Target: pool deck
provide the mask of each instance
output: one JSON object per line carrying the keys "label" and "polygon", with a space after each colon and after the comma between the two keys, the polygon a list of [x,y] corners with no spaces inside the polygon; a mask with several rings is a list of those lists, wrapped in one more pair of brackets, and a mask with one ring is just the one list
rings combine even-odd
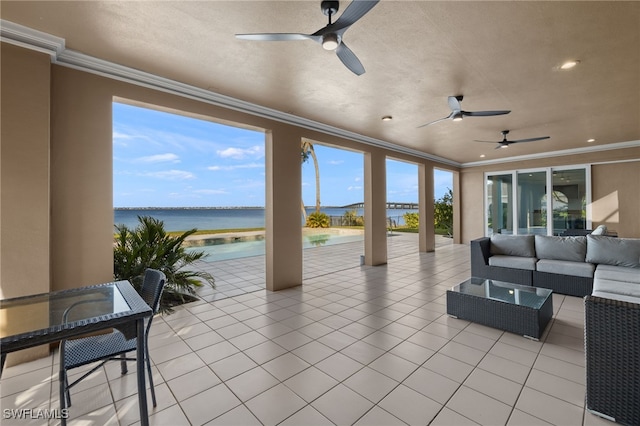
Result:
{"label": "pool deck", "polygon": [[[210,262],[204,261],[199,261],[192,267],[211,273],[216,281],[215,289],[206,286],[196,291],[203,300],[210,302],[257,291],[264,290],[266,285],[265,255],[256,256]],[[361,268],[360,261],[360,256],[364,254],[364,241],[351,242],[303,249],[303,280],[307,280],[335,272],[355,268]],[[388,235],[388,247],[387,258],[391,259],[418,252],[418,234],[393,232]],[[436,235],[436,248],[452,244],[452,238]],[[237,237],[241,233],[230,233],[230,235],[220,234],[211,234],[216,236]],[[345,231],[359,233],[363,231],[340,229],[341,233]],[[210,238],[208,234],[195,237]],[[256,233],[265,231],[252,231]]]}

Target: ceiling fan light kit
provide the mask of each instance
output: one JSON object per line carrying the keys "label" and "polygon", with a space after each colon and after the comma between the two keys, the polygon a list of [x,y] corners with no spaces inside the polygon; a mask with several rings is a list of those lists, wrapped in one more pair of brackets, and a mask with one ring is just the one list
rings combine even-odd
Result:
{"label": "ceiling fan light kit", "polygon": [[333,33],[328,33],[322,37],[322,47],[326,50],[335,50],[338,46],[340,43],[340,39],[337,34]]}

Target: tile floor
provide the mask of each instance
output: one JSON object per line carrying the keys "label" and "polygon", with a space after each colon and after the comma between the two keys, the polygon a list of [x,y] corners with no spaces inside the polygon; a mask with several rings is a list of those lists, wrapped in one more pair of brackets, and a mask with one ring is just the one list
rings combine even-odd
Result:
{"label": "tile floor", "polygon": [[[469,247],[440,239],[435,253],[418,253],[415,234],[389,238],[389,264],[377,267],[360,266],[361,242],[305,250],[304,286],[273,293],[264,291],[264,259],[250,258],[205,264],[217,276],[217,290],[203,289],[204,300],[180,307],[173,315],[155,318],[150,345],[158,407],[150,409],[150,424],[175,425],[506,425],[598,425],[613,424],[585,412],[582,299],[554,294],[554,318],[539,342],[446,316],[445,311],[445,290],[469,277]],[[134,363],[126,376],[120,376],[119,363],[111,363],[86,379],[73,391],[69,425],[126,425],[139,424]],[[57,354],[40,360],[5,369],[0,385],[1,408],[54,409],[58,407]],[[47,424],[47,420],[2,420],[3,425]]]}

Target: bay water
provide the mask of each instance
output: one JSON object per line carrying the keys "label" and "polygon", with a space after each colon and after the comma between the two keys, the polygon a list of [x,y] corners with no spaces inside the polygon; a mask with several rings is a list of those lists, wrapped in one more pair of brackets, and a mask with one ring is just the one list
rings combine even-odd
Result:
{"label": "bay water", "polygon": [[[138,216],[150,216],[164,222],[165,230],[170,231],[184,231],[195,228],[202,230],[265,228],[265,209],[258,207],[219,208],[114,208],[114,224],[123,224],[130,228],[134,228],[139,224]],[[387,217],[392,219],[398,225],[404,224],[403,214],[407,212],[417,212],[417,210],[393,209],[387,209]],[[343,207],[322,207],[321,211],[330,216],[342,216],[351,209]],[[356,214],[361,217],[364,213],[364,208],[356,209]],[[306,207],[307,213],[315,211],[315,207]],[[301,225],[303,224],[301,213]]]}

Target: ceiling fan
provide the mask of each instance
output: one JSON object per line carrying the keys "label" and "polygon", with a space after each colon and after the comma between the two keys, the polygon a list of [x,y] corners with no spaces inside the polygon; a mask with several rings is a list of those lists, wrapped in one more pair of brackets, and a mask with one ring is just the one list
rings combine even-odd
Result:
{"label": "ceiling fan", "polygon": [[357,75],[365,74],[365,69],[357,57],[346,45],[343,41],[343,36],[347,29],[373,8],[380,0],[367,1],[369,0],[353,0],[346,9],[336,21],[332,23],[332,16],[339,10],[339,1],[328,1],[326,0],[321,2],[321,10],[328,18],[328,24],[324,27],[312,34],[292,33],[269,33],[247,34],[236,34],[237,38],[241,39],[265,41],[275,41],[312,40],[321,44],[325,50],[335,50],[338,57],[347,68]]}
{"label": "ceiling fan", "polygon": [[438,122],[450,119],[454,121],[458,121],[462,120],[466,116],[490,116],[503,115],[512,112],[509,110],[485,111],[465,111],[461,109],[461,105],[460,103],[463,99],[462,94],[457,96],[448,96],[448,102],[451,112],[448,116],[422,125],[417,127],[419,128],[434,124]]}
{"label": "ceiling fan", "polygon": [[503,130],[501,132],[503,136],[503,141],[491,141],[475,140],[476,142],[497,143],[496,149],[503,148],[507,148],[511,144],[526,142],[530,142],[548,139],[550,138],[550,136],[546,136],[514,140],[507,140],[507,135],[509,134],[509,130]]}

